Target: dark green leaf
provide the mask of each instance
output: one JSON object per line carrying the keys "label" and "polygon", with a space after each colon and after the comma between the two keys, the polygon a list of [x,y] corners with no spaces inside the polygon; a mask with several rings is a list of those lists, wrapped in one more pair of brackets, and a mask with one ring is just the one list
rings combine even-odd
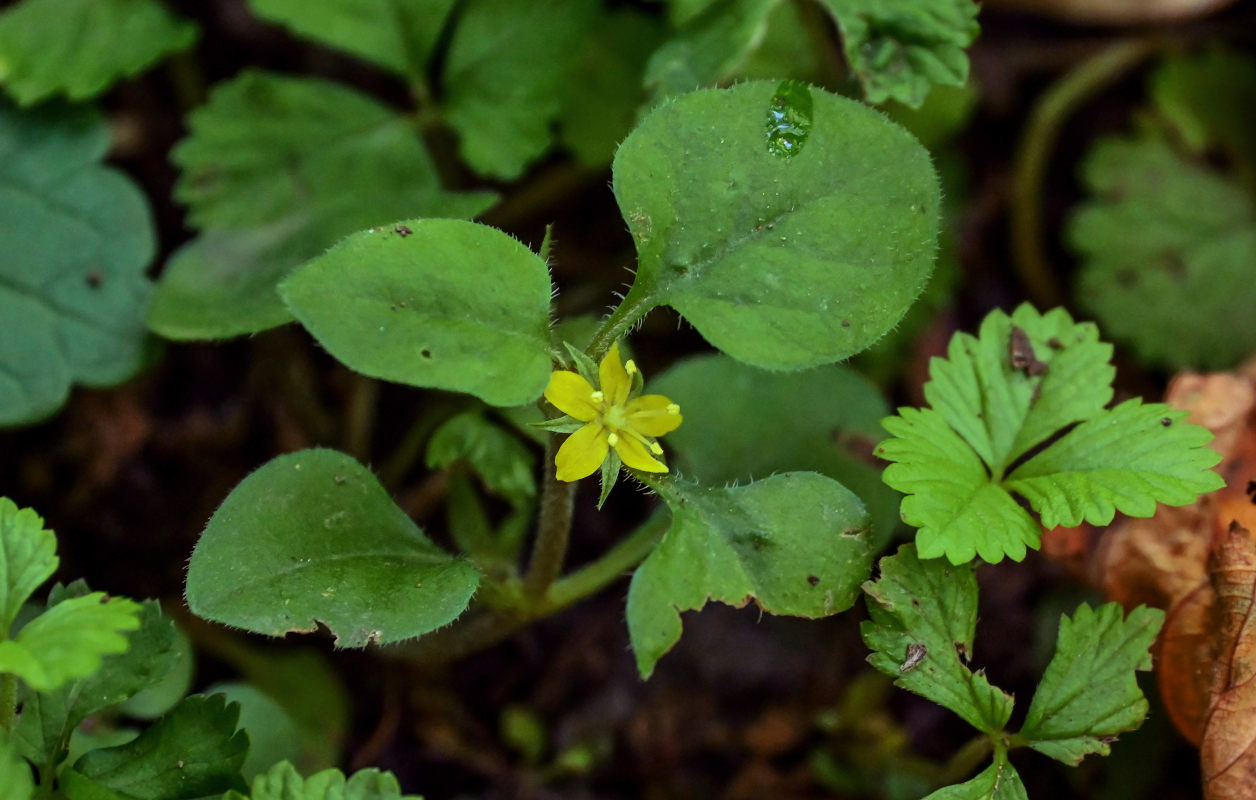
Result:
{"label": "dark green leaf", "polygon": [[275,764],[285,760],[298,760],[302,758],[303,740],[302,731],[279,703],[264,692],[247,683],[231,682],[215,684],[204,690],[204,695],[221,695],[227,703],[236,705],[239,710],[238,727],[247,734],[249,743],[248,755],[239,769],[245,782],[250,782],[257,776],[265,773]]}
{"label": "dark green leaf", "polygon": [[1028,800],[1028,796],[1020,776],[1008,760],[1006,751],[1001,750],[996,753],[994,763],[977,776],[965,783],[946,787],[928,795],[924,800]]}
{"label": "dark green leaf", "polygon": [[663,96],[675,95],[718,84],[730,78],[762,39],[767,27],[768,17],[782,0],[717,0],[682,26],[677,33],[651,56],[645,74],[645,85]]}
{"label": "dark green leaf", "polygon": [[476,412],[465,412],[450,419],[438,428],[429,441],[426,456],[427,467],[444,469],[459,461],[466,461],[490,491],[518,505],[524,504],[536,494],[533,454],[514,436]]}

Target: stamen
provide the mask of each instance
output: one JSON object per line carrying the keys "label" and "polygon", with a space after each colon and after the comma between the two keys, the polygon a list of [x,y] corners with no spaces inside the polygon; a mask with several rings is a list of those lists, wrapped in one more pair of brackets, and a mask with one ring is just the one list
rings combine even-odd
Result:
{"label": "stamen", "polygon": [[613,447],[617,445],[619,441],[619,437],[614,431],[608,434],[607,442],[609,446]]}
{"label": "stamen", "polygon": [[656,455],[662,455],[664,451],[661,447],[657,442],[649,442],[649,447],[650,451]]}
{"label": "stamen", "polygon": [[630,359],[625,365],[625,369],[628,375],[631,376],[637,373],[638,369],[636,365],[634,360]]}
{"label": "stamen", "polygon": [[674,403],[670,403],[666,408],[666,413],[673,415],[678,415],[680,412],[680,408],[678,404]]}
{"label": "stamen", "polygon": [[599,390],[592,391],[591,400],[596,403],[600,403],[604,400],[604,396],[603,392]]}

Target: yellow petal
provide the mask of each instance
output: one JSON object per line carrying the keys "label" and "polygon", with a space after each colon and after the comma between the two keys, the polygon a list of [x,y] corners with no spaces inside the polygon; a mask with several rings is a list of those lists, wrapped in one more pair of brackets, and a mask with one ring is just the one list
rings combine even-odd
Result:
{"label": "yellow petal", "polygon": [[665,473],[669,470],[665,464],[651,456],[644,443],[639,437],[630,435],[620,435],[614,448],[624,465],[642,471],[656,473]]}
{"label": "yellow petal", "polygon": [[611,347],[599,365],[599,374],[602,391],[606,399],[607,404],[611,406],[623,405],[627,399],[631,388],[631,380],[622,362],[616,341]]}
{"label": "yellow petal", "polygon": [[558,480],[569,482],[577,481],[596,472],[609,453],[608,433],[601,425],[591,424],[581,428],[569,436],[559,449],[555,457],[556,475]]}
{"label": "yellow petal", "polygon": [[625,406],[628,427],[644,436],[657,437],[675,430],[683,420],[678,407],[663,395],[654,394],[640,396],[627,402]]}
{"label": "yellow petal", "polygon": [[584,378],[575,372],[558,370],[552,373],[549,383],[544,393],[545,398],[562,412],[582,422],[590,422],[596,418],[600,410],[599,406],[593,399],[594,389]]}

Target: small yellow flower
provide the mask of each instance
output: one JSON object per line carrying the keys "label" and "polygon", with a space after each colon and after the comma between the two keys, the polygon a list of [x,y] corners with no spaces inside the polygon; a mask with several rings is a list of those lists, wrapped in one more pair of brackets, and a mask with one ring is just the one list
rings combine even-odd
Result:
{"label": "small yellow flower", "polygon": [[557,452],[555,462],[557,479],[569,482],[580,480],[598,470],[612,447],[625,466],[646,472],[667,473],[667,465],[654,457],[663,453],[655,438],[676,429],[682,422],[679,406],[660,394],[633,397],[634,377],[640,374],[633,360],[622,363],[617,344],[613,344],[599,366],[600,390],[595,388],[582,376],[574,372],[562,370],[554,371],[544,395],[549,402],[572,418],[587,424],[570,435]]}

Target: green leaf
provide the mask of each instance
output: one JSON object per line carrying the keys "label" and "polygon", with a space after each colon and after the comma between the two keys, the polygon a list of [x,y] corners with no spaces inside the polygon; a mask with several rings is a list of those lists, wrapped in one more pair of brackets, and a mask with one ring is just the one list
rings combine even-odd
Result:
{"label": "green leaf", "polygon": [[182,169],[175,196],[188,205],[190,222],[207,232],[178,253],[159,285],[149,325],[171,338],[220,338],[262,330],[292,319],[272,290],[276,283],[293,268],[355,231],[413,216],[471,217],[488,208],[494,196],[485,192],[453,193],[443,189],[433,162],[411,121],[367,96],[329,82],[249,70],[215,88],[207,105],[189,115],[190,135],[175,148],[171,157]]}
{"label": "green leaf", "polygon": [[927,698],[951,710],[982,732],[997,733],[1008,722],[1014,704],[1011,696],[989,683],[982,671],[973,672],[969,665],[973,654],[977,608],[977,585],[972,564],[955,566],[939,560],[921,561],[912,545],[903,545],[894,556],[881,558],[879,579],[864,584],[870,620],[860,624],[864,643],[874,651],[867,659],[878,671],[895,678],[895,685]]}
{"label": "green leaf", "polygon": [[506,180],[518,177],[528,165],[547,150],[553,138],[552,126],[561,108],[566,79],[580,51],[581,42],[598,6],[588,0],[535,0],[523,3],[512,0],[470,0],[459,17],[444,66],[445,120],[459,134],[461,154],[468,164],[481,173]]}
{"label": "green leaf", "polygon": [[0,15],[0,81],[21,105],[30,105],[57,94],[79,101],[97,96],[121,78],[137,75],[166,55],[189,48],[197,38],[196,26],[171,14],[162,4],[151,0],[25,0]]}
{"label": "green leaf", "polygon": [[[39,765],[63,757],[72,732],[87,716],[131,698],[175,670],[188,655],[179,649],[174,624],[163,616],[159,605],[152,600],[141,603],[139,628],[128,633],[126,651],[104,658],[99,669],[84,678],[73,680],[53,691],[34,693],[26,697],[15,733],[15,742],[26,757]],[[54,589],[49,601],[51,610],[86,594],[86,588],[79,584],[63,589]]]}
{"label": "green leaf", "polygon": [[5,787],[6,795],[6,800],[31,800],[34,796],[35,785],[30,766],[18,753],[16,748],[9,740],[7,735],[0,733],[0,786]]}
{"label": "green leaf", "polygon": [[240,768],[241,775],[247,783],[267,771],[275,764],[284,760],[299,760],[302,755],[302,733],[296,723],[277,701],[261,690],[247,683],[232,682],[214,684],[204,691],[204,695],[221,695],[226,702],[239,707],[239,728],[247,734],[249,743],[248,754]]}
{"label": "green leaf", "polygon": [[451,418],[438,428],[429,441],[425,460],[429,468],[444,469],[458,461],[466,461],[490,491],[518,505],[526,504],[536,493],[533,454],[514,436],[476,412],[465,412]]}
{"label": "green leaf", "polygon": [[34,591],[54,573],[59,563],[56,553],[56,538],[54,532],[43,527],[44,521],[33,509],[20,508],[7,497],[0,497],[0,574],[3,578],[3,593],[0,597],[0,640],[8,635],[20,609]]}
{"label": "green leaf", "polygon": [[347,779],[338,769],[328,769],[304,779],[289,762],[279,762],[266,774],[253,779],[251,800],[422,800],[416,796],[402,794],[394,775],[373,768],[360,770]]}
{"label": "green leaf", "polygon": [[302,0],[249,0],[250,6],[258,16],[283,25],[295,33],[357,56],[405,77],[424,74],[456,0],[321,0],[313,4]]}
{"label": "green leaf", "polygon": [[633,574],[627,601],[627,619],[631,642],[642,677],[649,677],[657,661],[681,638],[681,612],[701,609],[710,600],[741,607],[752,600],[767,613],[813,618],[824,617],[851,607],[869,570],[872,554],[866,534],[867,516],[858,498],[839,484],[823,476],[806,472],[781,474],[738,488],[711,489],[677,481],[662,481],[655,487],[671,510],[674,520],[661,542]]}
{"label": "green leaf", "polygon": [[763,38],[769,16],[782,0],[718,0],[680,27],[676,34],[651,56],[645,72],[645,84],[661,96],[675,95],[718,84],[731,78]]}
{"label": "green leaf", "polygon": [[1089,753],[1109,754],[1111,740],[1121,733],[1139,728],[1147,714],[1148,704],[1138,686],[1134,672],[1152,669],[1152,658],[1149,651],[1164,620],[1164,611],[1140,606],[1126,617],[1119,603],[1109,603],[1094,609],[1083,603],[1072,617],[1062,615],[1055,653],[1035,693],[1019,737],[1032,748],[1066,764],[1077,765]]}
{"label": "green leaf", "polygon": [[1042,316],[1026,303],[1009,316],[997,310],[986,317],[978,337],[958,333],[952,340],[947,359],[933,359],[925,392],[932,409],[902,409],[882,424],[894,436],[878,445],[876,453],[892,463],[883,473],[884,482],[906,494],[901,507],[902,520],[918,528],[917,541],[922,559],[944,556],[957,565],[978,556],[994,564],[1006,556],[1018,561],[1040,541],[1041,526],[1009,493],[1015,491],[1041,516],[1041,525],[1109,524],[1117,511],[1134,516],[1151,516],[1157,502],[1182,505],[1224,484],[1209,468],[1221,457],[1205,446],[1212,436],[1164,405],[1131,400],[1109,411],[1103,408],[1111,396],[1110,347],[1099,342],[1093,323],[1076,323],[1060,308]]}
{"label": "green leaf", "polygon": [[920,106],[933,85],[960,86],[967,81],[969,65],[965,51],[980,31],[976,18],[980,7],[972,0],[819,0],[834,17],[842,34],[844,49],[849,66],[862,85],[866,99],[875,104],[892,98],[912,107]]}
{"label": "green leaf", "polygon": [[290,275],[280,286],[280,293],[294,314],[331,354],[357,372],[395,382],[472,393],[491,405],[510,406],[532,402],[544,392],[552,368],[549,341],[550,280],[546,264],[523,244],[494,228],[464,221],[427,219],[404,222],[355,234]]}
{"label": "green leaf", "polygon": [[1246,53],[1215,45],[1201,51],[1174,53],[1164,60],[1150,76],[1148,90],[1157,111],[1173,128],[1176,140],[1187,146],[1193,155],[1203,155],[1215,148],[1228,156],[1238,168],[1246,170],[1249,178],[1255,177],[1256,163],[1256,59]]}
{"label": "green leaf", "polygon": [[48,693],[72,679],[85,677],[99,669],[103,656],[126,651],[128,638],[122,632],[139,628],[139,604],[124,598],[111,598],[101,591],[60,603],[44,612],[23,627],[15,638],[0,642],[0,671],[16,675],[36,691]]}
{"label": "green leaf", "polygon": [[815,471],[837,480],[857,494],[869,510],[875,550],[883,544],[898,523],[898,494],[885,486],[871,460],[871,448],[885,436],[879,424],[890,408],[878,390],[857,372],[841,366],[828,366],[797,373],[773,373],[746,366],[718,353],[684,359],[651,382],[651,391],[663,394],[680,405],[686,422],[663,441],[675,458],[671,462],[685,477],[706,485],[750,480],[789,470]]}
{"label": "green leaf", "polygon": [[965,783],[946,787],[928,795],[924,800],[1028,800],[1028,796],[1020,776],[1008,760],[1006,751],[1001,750],[996,753],[994,763],[977,776]]}
{"label": "green leaf", "polygon": [[1256,200],[1234,175],[1221,173],[1204,161],[1184,157],[1162,136],[1150,131],[1133,138],[1103,138],[1096,143],[1083,161],[1082,178],[1092,197],[1077,207],[1066,229],[1067,240],[1083,261],[1076,291],[1080,301],[1098,317],[1111,337],[1129,343],[1145,361],[1173,368],[1222,368],[1236,365],[1256,348],[1256,326],[1246,323],[1256,302],[1256,284],[1251,279],[1251,265],[1256,262]]}
{"label": "green leaf", "polygon": [[189,800],[245,787],[239,773],[249,748],[248,736],[242,731],[237,731],[238,705],[228,705],[222,695],[207,697],[193,695],[184,699],[168,714],[148,728],[134,740],[122,746],[88,752],[74,764],[73,771],[99,785],[139,800]]}
{"label": "green leaf", "polygon": [[196,665],[191,641],[181,629],[171,624],[174,636],[171,652],[172,666],[165,674],[119,705],[116,710],[124,716],[139,719],[155,719],[172,709],[191,689]]}
{"label": "green leaf", "polygon": [[346,454],[316,448],[275,458],[240,482],[211,518],[193,553],[187,570],[187,605],[197,616],[273,636],[316,630],[318,622],[328,627],[340,646],[355,647],[393,642],[425,634],[452,621],[465,609],[478,584],[478,573],[467,561],[449,556],[436,545],[395,505],[370,472]]}
{"label": "green leaf", "polygon": [[[704,90],[682,96],[652,112],[618,149],[614,165],[614,191],[638,248],[638,275],[625,301],[644,310],[663,303],[675,307],[715,346],[746,364],[773,369],[797,369],[840,360],[868,346],[896,322],[919,293],[931,270],[938,225],[939,188],[926,152],[907,133],[864,105],[815,89],[792,85],[789,97],[811,99],[810,122],[803,124],[769,82],[750,82],[725,90]],[[780,146],[783,123],[795,124],[797,144],[786,154]]]}
{"label": "green leaf", "polygon": [[116,384],[132,376],[141,366],[147,351],[143,317],[151,286],[143,273],[153,256],[155,244],[149,212],[142,194],[124,174],[100,165],[109,145],[109,128],[103,119],[91,108],[46,107],[20,113],[0,99],[0,253],[0,319],[4,320],[5,335],[0,338],[0,426],[32,422],[53,413],[65,400],[72,382],[96,387]]}

